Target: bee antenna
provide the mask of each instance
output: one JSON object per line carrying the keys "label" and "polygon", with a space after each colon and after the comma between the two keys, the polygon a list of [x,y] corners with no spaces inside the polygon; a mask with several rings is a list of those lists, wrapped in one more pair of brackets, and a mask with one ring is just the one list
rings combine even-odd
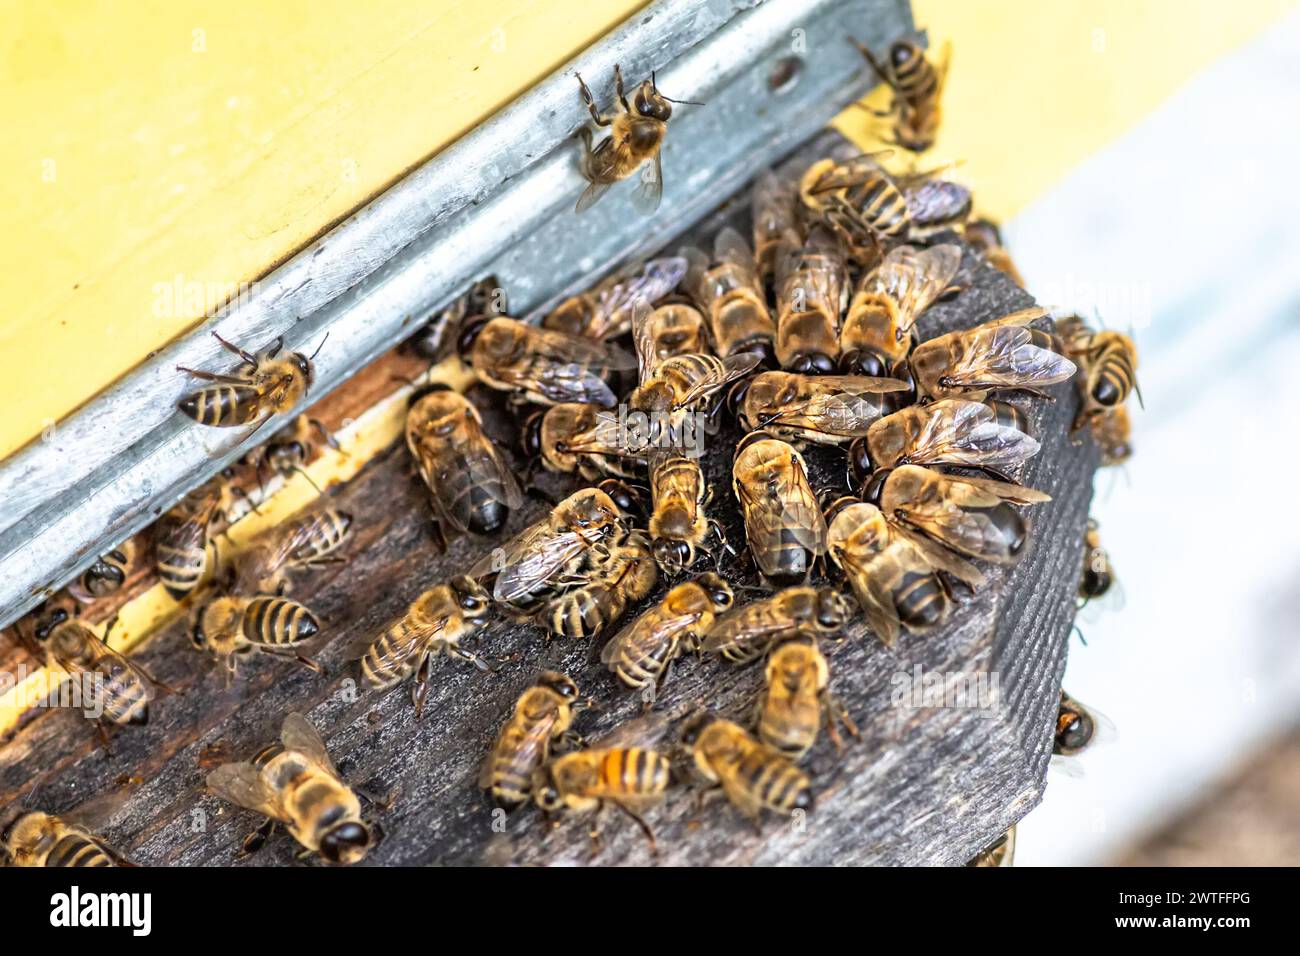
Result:
{"label": "bee antenna", "polygon": [[327,331],[324,337],[319,344],[314,352],[309,356],[309,360],[313,360],[319,352],[329,337],[329,331]]}
{"label": "bee antenna", "polygon": [[318,495],[323,494],[322,490],[305,470],[297,466],[293,466],[293,470],[304,478],[314,488]]}
{"label": "bee antenna", "polygon": [[707,104],[697,101],[689,101],[673,99],[659,92],[659,94],[662,98],[672,103],[682,105],[690,105],[703,106]]}

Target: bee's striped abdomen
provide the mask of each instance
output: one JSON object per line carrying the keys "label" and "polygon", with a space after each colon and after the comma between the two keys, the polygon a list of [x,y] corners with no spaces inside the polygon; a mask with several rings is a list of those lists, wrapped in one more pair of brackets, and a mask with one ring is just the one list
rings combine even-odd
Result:
{"label": "bee's striped abdomen", "polygon": [[180,410],[198,423],[213,427],[227,427],[250,424],[257,419],[260,408],[260,391],[252,385],[220,384],[203,388],[190,395],[179,404]]}
{"label": "bee's striped abdomen", "polygon": [[309,610],[296,602],[281,597],[259,597],[250,600],[245,610],[241,629],[244,637],[253,644],[275,646],[292,646],[308,639],[319,632],[319,622]]}
{"label": "bee's striped abdomen", "polygon": [[81,835],[73,833],[60,839],[50,851],[45,860],[45,867],[112,867],[116,865],[112,858],[95,842]]}
{"label": "bee's striped abdomen", "polygon": [[606,753],[602,762],[600,777],[605,793],[610,796],[642,796],[660,794],[666,790],[669,782],[669,760],[662,754],[636,747],[611,749]]}
{"label": "bee's striped abdomen", "polygon": [[768,808],[787,814],[797,807],[809,805],[811,798],[811,786],[808,776],[783,757],[762,747],[755,746],[741,758],[737,771],[737,779],[748,792]]}
{"label": "bee's striped abdomen", "polygon": [[901,621],[910,628],[918,631],[938,625],[943,620],[948,608],[947,596],[933,573],[908,572],[894,590],[894,601]]}

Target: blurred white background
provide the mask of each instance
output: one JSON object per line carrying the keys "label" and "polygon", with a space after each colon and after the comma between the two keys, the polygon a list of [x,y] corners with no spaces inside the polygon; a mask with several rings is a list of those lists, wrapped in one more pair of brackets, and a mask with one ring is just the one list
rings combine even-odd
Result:
{"label": "blurred white background", "polygon": [[1137,452],[1127,467],[1099,472],[1093,512],[1123,585],[1123,610],[1082,614],[1079,621],[1088,645],[1073,639],[1064,686],[1072,695],[1104,712],[1118,728],[1118,739],[1078,758],[1085,773],[1077,780],[1052,771],[1045,800],[1018,829],[1017,864],[1100,864],[1210,791],[1214,784],[1300,721],[1300,499],[1295,484],[1300,428],[1300,200],[1300,16],[1294,16],[1195,78],[1138,127],[1087,162],[1004,229],[1007,245],[1037,298],[1136,334],[1145,411],[1130,400]]}

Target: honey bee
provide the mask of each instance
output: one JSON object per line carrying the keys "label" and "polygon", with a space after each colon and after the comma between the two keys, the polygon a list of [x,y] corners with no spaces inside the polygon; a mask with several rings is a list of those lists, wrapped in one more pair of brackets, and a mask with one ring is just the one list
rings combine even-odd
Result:
{"label": "honey bee", "polygon": [[433,363],[438,363],[454,354],[457,342],[465,322],[479,316],[491,314],[504,314],[507,310],[504,292],[496,276],[488,276],[476,282],[412,336],[410,346],[415,353]]}
{"label": "honey bee", "polygon": [[431,496],[431,502],[439,524],[449,525],[457,531],[482,535],[495,533],[505,524],[510,511],[523,505],[523,495],[508,463],[483,428],[478,410],[465,397],[443,385],[436,385],[413,402],[407,416],[405,430],[407,444]]}
{"label": "honey bee", "polygon": [[890,46],[886,62],[880,63],[865,45],[852,40],[881,81],[890,87],[893,94],[890,110],[882,115],[892,119],[894,143],[910,151],[923,152],[934,144],[941,120],[941,99],[950,56],[950,45],[946,44],[937,65],[928,60],[920,46],[911,39],[899,39]]}
{"label": "honey bee", "polygon": [[789,816],[796,811],[808,812],[814,808],[814,797],[809,777],[778,750],[756,739],[737,724],[705,714],[692,719],[682,730],[681,743],[688,749],[692,766],[699,777],[714,788],[720,788],[731,803],[758,828],[763,809]]}
{"label": "honey bee", "polygon": [[877,376],[888,375],[901,366],[911,349],[916,321],[949,287],[961,264],[961,249],[952,243],[923,249],[905,245],[891,250],[876,268],[864,274],[853,296],[840,334],[841,368],[845,373]]}
{"label": "honey bee", "polygon": [[353,519],[351,514],[332,507],[311,510],[259,535],[250,548],[238,557],[235,563],[235,589],[244,592],[281,595],[289,588],[285,573],[289,568],[316,567],[342,560],[334,554],[349,538]]}
{"label": "honey bee", "polygon": [[588,548],[579,566],[570,570],[571,584],[545,603],[538,616],[549,632],[561,637],[595,637],[618,620],[630,605],[646,597],[658,581],[658,574],[647,537],[640,531],[632,531],[602,553]]}
{"label": "honey bee", "polygon": [[579,689],[571,679],[562,673],[547,670],[516,701],[511,717],[502,728],[480,775],[479,784],[500,807],[511,808],[521,805],[532,797],[534,774],[550,760],[552,748],[559,744],[579,745],[582,741],[570,730],[574,713],[589,706],[589,702],[579,698]]}
{"label": "honey bee", "polygon": [[930,399],[961,398],[980,399],[988,392],[1017,390],[1043,397],[1043,388],[1072,378],[1076,370],[1075,363],[1053,351],[1056,342],[1048,332],[1028,327],[1029,323],[1046,315],[1046,310],[1035,307],[1018,311],[968,330],[952,332],[918,344],[913,350],[909,363],[919,394]]}
{"label": "honey bee", "polygon": [[980,478],[957,477],[914,465],[906,465],[894,469],[879,485],[878,504],[882,512],[898,523],[959,554],[1002,564],[1010,564],[1018,559],[1028,536],[1026,521],[1010,504],[1025,505],[1050,501],[1050,495],[1012,483]]}
{"label": "honey bee", "polygon": [[215,479],[188,494],[156,523],[154,534],[154,556],[156,573],[169,594],[177,601],[183,600],[198,586],[208,570],[208,554],[209,544],[215,551],[216,543],[210,535],[213,522],[226,519],[234,496],[231,488],[220,479]]}
{"label": "honey bee", "polygon": [[839,349],[840,318],[847,289],[847,266],[839,239],[828,229],[815,226],[801,243],[796,233],[789,234],[778,250],[777,285],[776,357],[781,367],[794,372],[812,374],[833,372]]}
{"label": "honey bee", "polygon": [[[147,724],[150,702],[155,698],[155,689],[170,690],[141,667],[110,647],[107,640],[116,622],[116,617],[107,624],[103,640],[61,606],[46,612],[39,613],[33,622],[30,637],[24,638],[21,629],[17,632],[34,655],[44,659],[47,666],[62,668],[93,700],[82,701],[85,713],[118,726]],[[92,707],[100,712],[93,715]]]}
{"label": "honey bee", "polygon": [[1131,439],[1131,423],[1126,409],[1122,404],[1094,418],[1092,424],[1092,434],[1101,450],[1101,465],[1106,466],[1115,466],[1123,464],[1132,456],[1133,450]]}
{"label": "honey bee", "polygon": [[136,547],[134,539],[129,539],[99,558],[77,578],[76,587],[78,599],[89,601],[107,596],[120,589],[130,574],[135,561]]}
{"label": "honey bee", "polygon": [[892,395],[909,390],[907,384],[894,379],[852,375],[809,376],[779,371],[767,371],[737,386],[746,386],[740,412],[741,425],[748,430],[765,430],[787,441],[809,441],[822,444],[839,444],[867,435],[872,424],[889,412],[893,404]]}
{"label": "honey bee", "polygon": [[916,634],[926,634],[945,622],[954,603],[951,590],[940,572],[948,573],[972,589],[982,584],[985,578],[974,566],[889,521],[876,505],[845,497],[833,503],[828,511],[829,525],[828,535],[830,559],[844,572],[873,633],[888,647],[895,643],[902,627]]}
{"label": "honey bee", "polygon": [[585,480],[594,481],[604,475],[633,478],[644,465],[643,458],[621,439],[618,416],[598,405],[587,403],[561,403],[535,412],[525,421],[522,432],[522,444],[525,454],[533,461],[539,461],[549,471],[567,473],[577,471]]}
{"label": "honey bee", "polygon": [[618,373],[636,367],[636,359],[620,349],[603,342],[528,325],[510,317],[478,317],[466,325],[459,343],[460,353],[472,366],[479,380],[489,387],[518,394],[528,401],[548,405],[566,402],[590,402],[611,408],[618,401],[609,384]]}
{"label": "honey bee", "polygon": [[[649,842],[652,853],[657,853],[656,839],[652,830],[640,814],[664,799],[670,780],[670,758],[656,751],[633,746],[583,749],[557,757],[534,772],[533,790],[538,806],[548,814],[564,810],[575,813],[601,812],[606,805],[613,805],[637,823]],[[592,837],[598,841],[595,830]]]}
{"label": "honey bee", "polygon": [[765,688],[758,706],[758,737],[764,743],[776,749],[792,760],[800,760],[813,746],[823,723],[838,751],[843,746],[835,725],[842,722],[850,736],[857,736],[857,729],[843,705],[829,690],[829,665],[813,638],[788,641],[775,647],[769,656],[765,670]]}
{"label": "honey bee", "polygon": [[779,585],[794,584],[806,579],[816,558],[826,552],[826,525],[807,476],[807,470],[803,457],[792,446],[761,431],[748,433],[738,444],[733,463],[733,488],[743,514],[746,535],[756,566],[767,580]]}
{"label": "honey bee", "polygon": [[910,465],[944,465],[984,470],[999,477],[1004,477],[1000,469],[1023,463],[1039,451],[1040,443],[1019,428],[1024,419],[1006,407],[958,399],[947,399],[928,404],[909,406],[877,420],[868,429],[865,440],[856,440],[850,449],[849,456],[855,477],[862,481],[875,470],[884,475],[889,469]]}
{"label": "honey bee", "polygon": [[706,354],[709,350],[708,335],[704,318],[694,306],[681,302],[670,302],[660,306],[648,315],[645,334],[648,341],[648,354],[655,367],[669,358],[690,354]]}
{"label": "honey bee", "polygon": [[711,533],[718,533],[716,523],[709,518],[706,511],[711,494],[698,460],[677,449],[652,448],[649,452],[650,487],[653,505],[648,527],[652,540],[652,549],[656,563],[665,574],[676,575],[693,566],[701,553],[706,552],[705,543]]}
{"label": "honey bee", "polygon": [[689,354],[673,356],[652,366],[648,371],[643,368],[643,381],[628,397],[628,406],[635,411],[672,417],[679,413],[700,407],[729,384],[747,374],[762,360],[760,355],[750,352],[731,355],[724,358],[706,354]]}
{"label": "honey bee", "polygon": [[611,134],[594,148],[591,129],[584,126],[579,132],[585,147],[581,167],[582,174],[589,184],[579,199],[575,211],[580,213],[591,207],[613,183],[627,178],[643,166],[639,184],[632,196],[633,207],[647,216],[657,210],[662,198],[663,178],[660,152],[674,103],[658,91],[654,76],[639,85],[630,104],[625,94],[621,72],[617,64],[614,73],[618,110],[611,116],[603,116],[598,110],[590,90],[582,79],[578,77],[582,97],[595,124],[600,127],[611,127]]}
{"label": "honey bee", "polygon": [[639,310],[649,311],[651,306],[670,294],[687,273],[688,261],[679,255],[632,264],[616,272],[593,288],[564,300],[541,320],[542,327],[574,336],[609,341],[631,331],[634,314]]}
{"label": "honey bee", "polygon": [[319,674],[325,673],[320,665],[298,651],[299,647],[319,633],[321,626],[319,619],[307,607],[283,597],[263,596],[251,598],[235,596],[218,596],[196,608],[190,639],[196,648],[212,655],[225,669],[225,678],[228,686],[237,671],[239,658],[256,651],[283,659],[290,656],[309,669]]}
{"label": "honey bee", "polygon": [[489,665],[480,657],[461,647],[462,642],[479,631],[486,624],[491,605],[489,594],[471,577],[459,576],[424,592],[412,602],[404,615],[389,625],[383,633],[354,649],[354,656],[359,658],[363,682],[371,688],[386,689],[415,676],[412,698],[417,720],[421,715],[427,692],[427,683],[433,660],[442,654],[470,662],[481,671],[491,671]]}
{"label": "honey bee", "polygon": [[1000,230],[997,224],[987,219],[978,219],[965,224],[963,234],[966,241],[977,250],[990,265],[1007,275],[1018,286],[1024,289],[1025,283],[1003,242]]}
{"label": "honey bee", "polygon": [[788,177],[779,175],[768,169],[755,181],[751,194],[751,212],[754,253],[753,259],[757,270],[760,290],[774,290],[778,247],[788,232],[799,230],[797,210],[797,183]]}
{"label": "honey bee", "polygon": [[1113,726],[1107,718],[1076,700],[1062,690],[1060,696],[1060,703],[1053,737],[1053,754],[1059,757],[1071,757],[1076,756],[1095,742],[1113,734]]}
{"label": "honey bee", "polygon": [[267,467],[287,480],[293,474],[299,474],[320,493],[320,490],[304,469],[313,455],[319,438],[336,450],[340,447],[321,422],[306,415],[297,415],[289,428],[278,434],[272,439],[249,454],[246,460],[256,468],[260,484],[263,470]]}
{"label": "honey bee", "polygon": [[846,238],[855,249],[854,260],[864,265],[870,264],[879,254],[884,245],[905,239],[911,230],[911,216],[906,197],[891,174],[881,164],[893,151],[882,151],[839,160],[830,156],[811,164],[799,180],[799,195],[802,208],[812,221],[826,223]]}
{"label": "honey bee", "polygon": [[1012,827],[968,862],[966,867],[1010,867],[1014,865],[1016,826]]}
{"label": "honey bee", "polygon": [[[252,761],[222,765],[206,777],[207,786],[215,795],[268,818],[259,835],[262,841],[280,824],[309,852],[318,854],[330,864],[353,864],[362,860],[377,840],[370,826],[362,819],[359,797],[342,780],[318,732],[304,716],[292,712],[284,720],[280,741],[262,750]],[[252,851],[251,840],[244,847]]]}
{"label": "honey bee", "polygon": [[511,612],[531,613],[555,588],[584,583],[574,572],[588,550],[608,556],[613,540],[625,534],[624,514],[608,492],[600,488],[584,488],[564,499],[544,518],[525,529],[507,543],[479,561],[469,574],[478,581],[494,576],[492,595],[494,600]]}
{"label": "honey bee", "polygon": [[708,572],[691,581],[681,583],[670,589],[663,599],[618,633],[605,646],[599,658],[624,685],[641,692],[643,709],[651,708],[675,660],[683,652],[698,652],[701,639],[713,625],[716,616],[732,607],[734,597],[730,586],[716,573]]}
{"label": "honey bee", "polygon": [[1109,592],[1117,579],[1108,554],[1102,546],[1097,522],[1093,518],[1089,518],[1085,534],[1085,540],[1083,569],[1079,587],[1079,597],[1082,605],[1095,598],[1101,598]]}
{"label": "honey bee", "polygon": [[800,637],[830,637],[839,635],[853,617],[851,603],[834,588],[790,587],[764,598],[734,608],[719,616],[707,633],[702,645],[702,652],[718,654],[734,664],[745,664],[759,658],[778,642]]}
{"label": "honey bee", "polygon": [[[765,363],[773,357],[776,325],[768,308],[763,278],[756,270],[754,255],[739,233],[727,226],[715,236],[712,259],[696,247],[682,251],[690,266],[684,284],[707,318],[717,352],[722,357],[751,352],[758,353]],[[775,246],[764,250],[765,261],[770,261],[773,277],[775,273]]]}
{"label": "honey bee", "polygon": [[14,819],[0,836],[0,865],[16,867],[114,867],[131,865],[100,839],[79,826],[52,815],[37,811],[29,811]]}
{"label": "honey bee", "polygon": [[1140,401],[1141,395],[1136,382],[1137,352],[1132,339],[1121,333],[1108,330],[1093,332],[1078,316],[1063,319],[1057,323],[1057,330],[1065,344],[1067,353],[1082,371],[1080,385],[1081,407],[1073,426],[1076,431],[1086,424],[1095,424],[1100,417],[1123,405],[1130,393],[1136,391]]}
{"label": "honey bee", "polygon": [[223,339],[214,332],[214,336],[223,347],[241,358],[241,364],[234,375],[219,374],[179,367],[178,370],[210,383],[181,401],[178,407],[186,415],[200,424],[215,427],[234,427],[256,423],[254,431],[272,417],[290,410],[304,398],[314,381],[313,353],[310,357],[296,351],[283,358],[278,357],[283,349],[282,338],[263,353],[253,354]]}

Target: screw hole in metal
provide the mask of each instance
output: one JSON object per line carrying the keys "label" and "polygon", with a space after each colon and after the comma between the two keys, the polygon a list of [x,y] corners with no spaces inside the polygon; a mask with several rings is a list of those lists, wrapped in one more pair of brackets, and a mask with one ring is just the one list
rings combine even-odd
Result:
{"label": "screw hole in metal", "polygon": [[798,82],[803,70],[803,60],[797,56],[791,55],[779,59],[774,65],[768,79],[769,90],[776,95],[782,95],[793,89]]}

